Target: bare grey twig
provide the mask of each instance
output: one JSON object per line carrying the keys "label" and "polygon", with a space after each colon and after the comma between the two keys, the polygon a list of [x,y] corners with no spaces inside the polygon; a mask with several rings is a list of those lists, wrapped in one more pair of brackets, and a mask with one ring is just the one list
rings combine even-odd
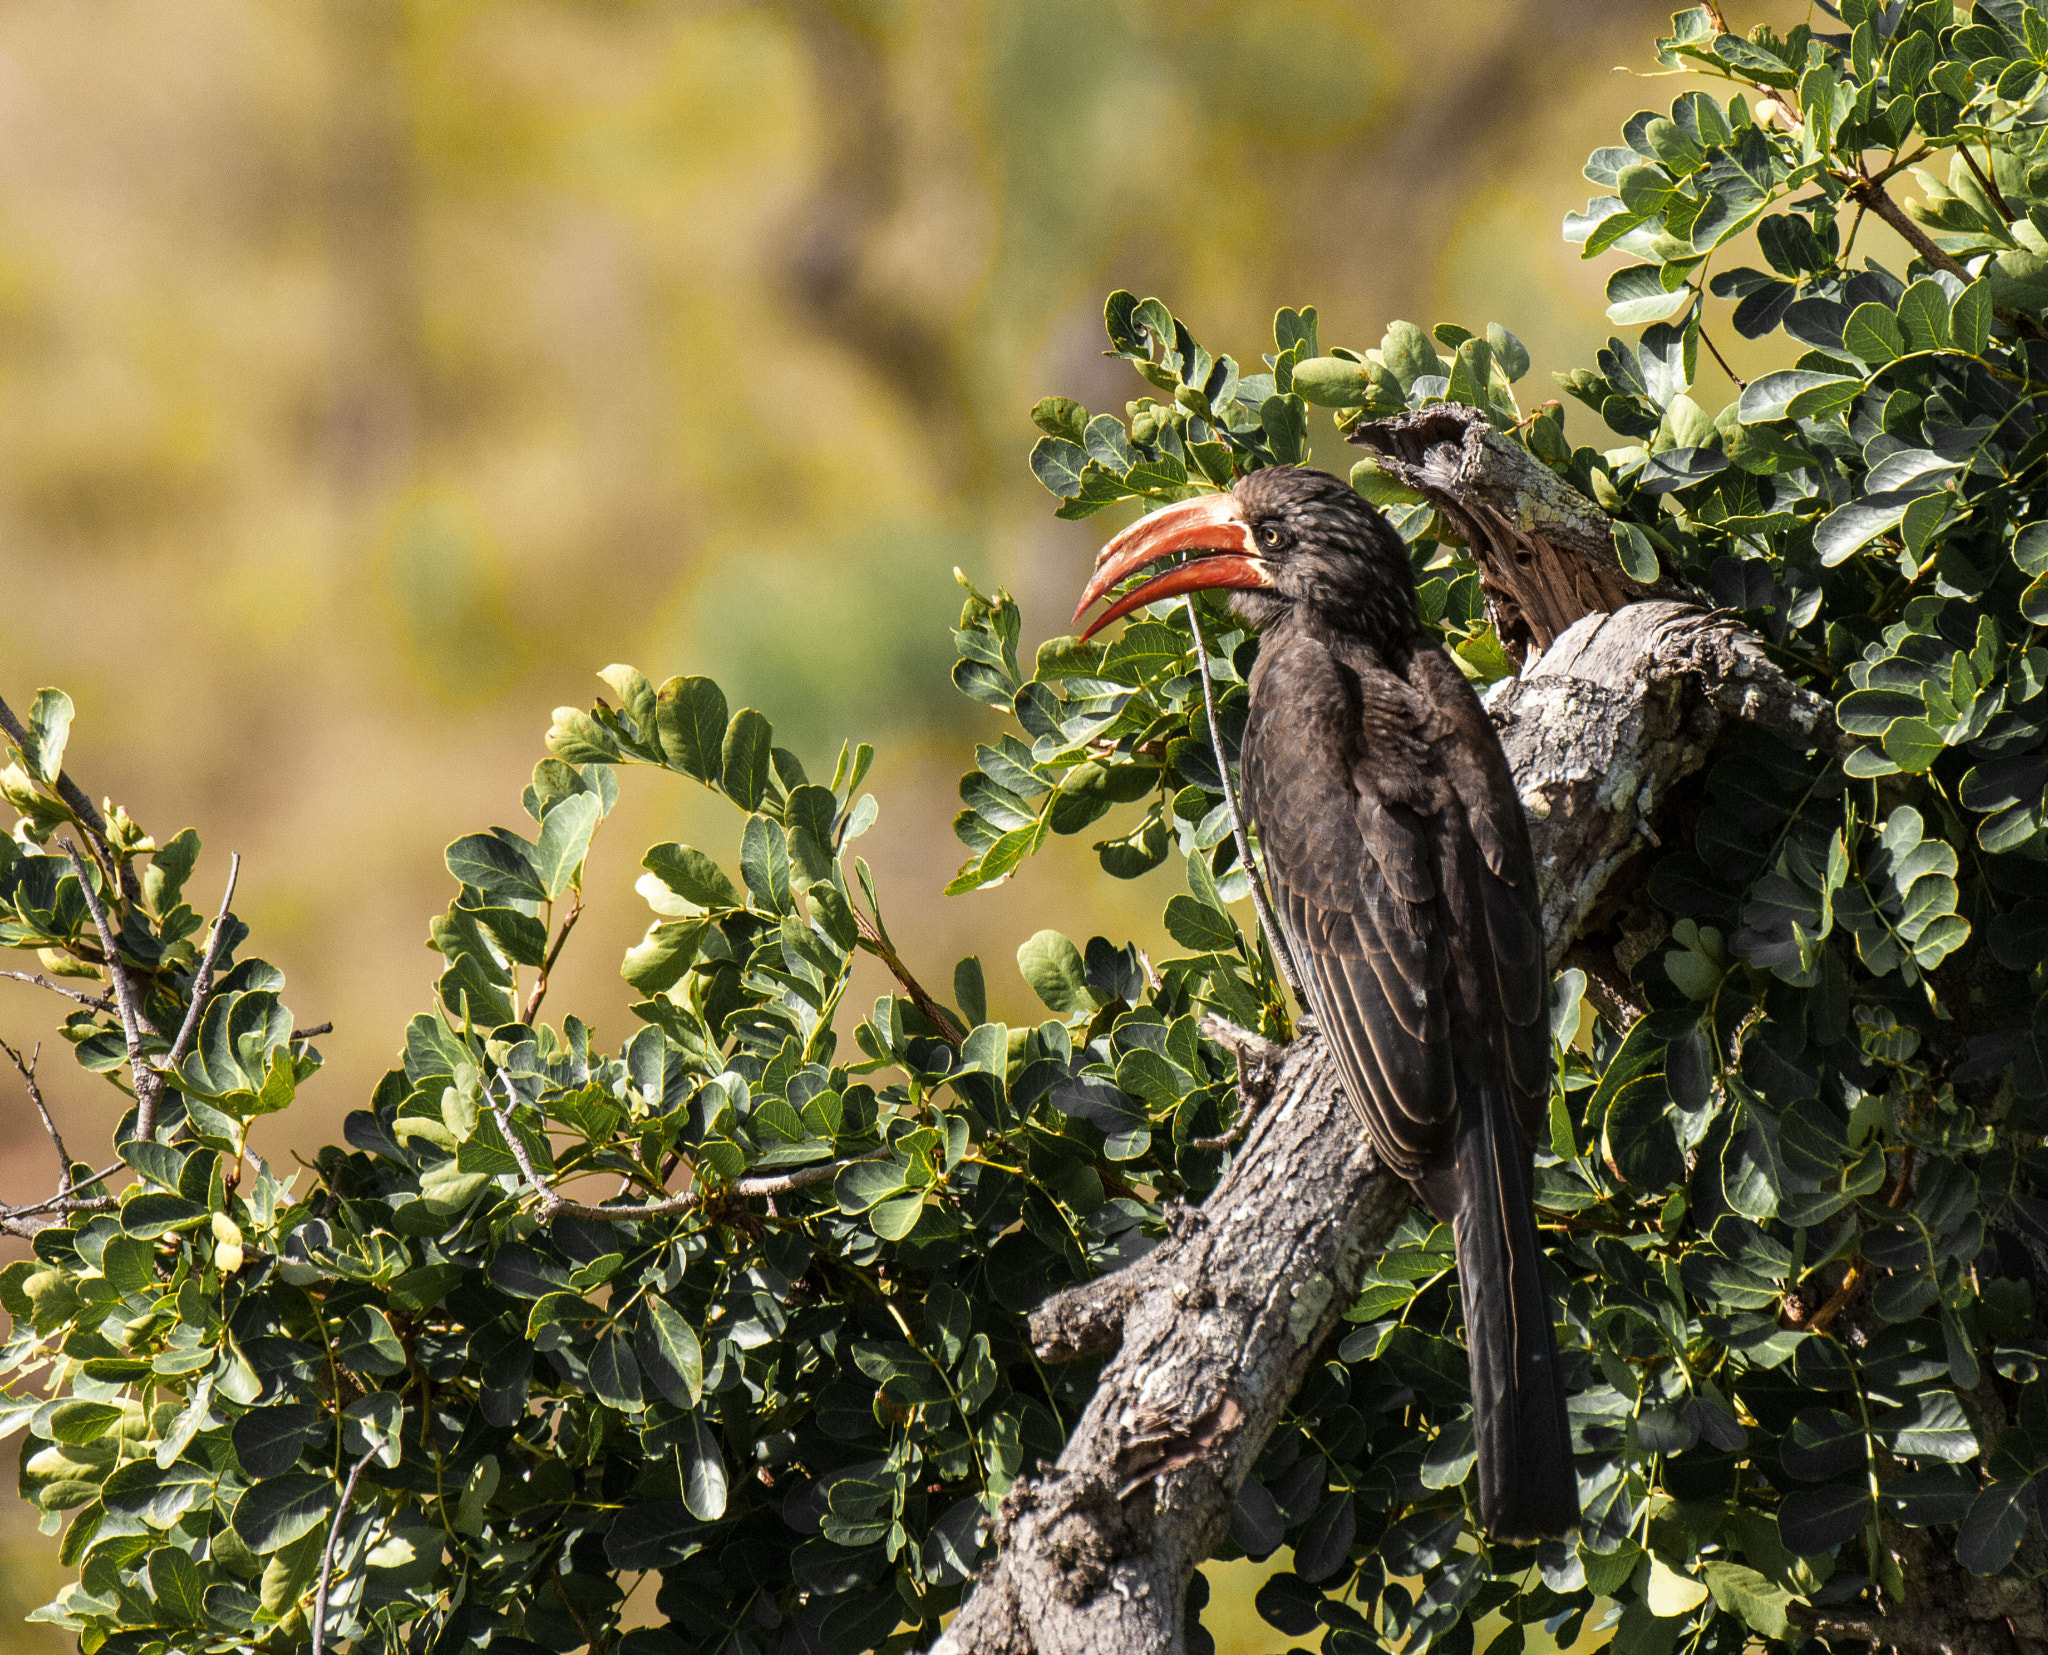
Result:
{"label": "bare grey twig", "polygon": [[141,1001],[120,958],[118,946],[103,902],[74,842],[66,838],[61,847],[74,868],[85,901],[100,938],[122,1022],[131,1068],[135,1079],[139,1110],[144,1107],[145,1090],[150,1094],[146,1107],[153,1118],[157,1082],[143,1061],[141,1035],[147,1024]]}
{"label": "bare grey twig", "polygon": [[521,1021],[530,1025],[537,1013],[548,991],[550,975],[570,934],[575,927],[582,913],[582,890],[578,887],[573,889],[571,907],[541,965],[536,982],[522,1009]]}
{"label": "bare grey twig", "polygon": [[115,1003],[112,995],[91,996],[64,986],[40,974],[5,969],[0,971],[0,978],[7,978],[39,986],[96,1011],[110,1010]]}
{"label": "bare grey twig", "polygon": [[1254,909],[1278,967],[1300,1007],[1307,1010],[1308,1004],[1288,941],[1276,923],[1258,866],[1252,856],[1244,817],[1223,747],[1209,660],[1194,598],[1190,594],[1184,601],[1193,633],[1209,732],[1236,847],[1248,878]]}
{"label": "bare grey twig", "polygon": [[[189,1052],[211,991],[213,975],[223,941],[226,921],[239,874],[240,853],[231,853],[230,871],[222,899],[210,933],[207,948],[193,986],[192,998],[184,1019],[161,1068],[166,1071],[176,1070]],[[147,1140],[154,1113],[153,1107],[148,1127],[139,1113],[137,1137]]]}
{"label": "bare grey twig", "polygon": [[335,1026],[331,1020],[301,1028],[294,1028],[291,1032],[290,1038],[295,1041],[305,1040],[333,1032]]}
{"label": "bare grey twig", "polygon": [[[514,1131],[508,1108],[500,1105],[488,1087],[485,1096],[520,1170],[538,1196],[540,1216],[545,1221],[561,1215],[591,1222],[626,1222],[646,1218],[676,1215],[700,1208],[709,1193],[700,1186],[682,1195],[640,1204],[597,1206],[565,1199],[537,1170],[521,1138]],[[783,1173],[746,1178],[722,1187],[722,1192],[743,1199],[770,1197],[829,1182],[854,1160],[824,1163]],[[517,1103],[508,1079],[501,1071],[507,1097]]]}
{"label": "bare grey twig", "polygon": [[116,1173],[127,1170],[127,1162],[117,1161],[70,1186],[67,1192],[43,1201],[6,1209],[0,1213],[0,1219],[10,1220],[50,1212],[103,1211],[112,1209],[116,1202],[109,1196],[86,1198],[78,1194]]}
{"label": "bare grey twig", "polygon": [[312,1630],[312,1655],[322,1655],[328,1604],[336,1546],[360,1476],[378,1450],[373,1443],[354,1464],[345,1483],[340,1502],[334,1516],[323,1552],[316,1593]]}
{"label": "bare grey twig", "polygon": [[1243,1139],[1271,1097],[1274,1079],[1287,1049],[1214,1013],[1205,1014],[1201,1022],[1201,1033],[1234,1053],[1238,1063],[1239,1114],[1235,1122],[1221,1134],[1190,1140],[1192,1147],[1204,1150],[1219,1150],[1233,1147]]}
{"label": "bare grey twig", "polygon": [[54,1146],[59,1157],[59,1195],[70,1194],[71,1160],[60,1133],[49,1112],[36,1080],[36,1069],[40,1054],[40,1044],[25,1061],[20,1051],[0,1038],[0,1051],[4,1051],[18,1072]]}

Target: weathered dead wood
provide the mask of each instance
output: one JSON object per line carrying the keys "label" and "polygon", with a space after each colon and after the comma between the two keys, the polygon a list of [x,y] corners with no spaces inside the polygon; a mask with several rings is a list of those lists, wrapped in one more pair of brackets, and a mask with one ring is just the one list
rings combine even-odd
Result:
{"label": "weathered dead wood", "polygon": [[1171,1238],[1132,1268],[1056,1297],[1031,1317],[1032,1342],[1045,1360],[1107,1347],[1117,1350],[1055,1470],[1020,1483],[1004,1504],[998,1536],[1003,1552],[937,1649],[1073,1655],[1179,1649],[1187,1581],[1226,1532],[1232,1501],[1280,1414],[1354,1290],[1364,1261],[1383,1244],[1411,1197],[1405,1183],[1380,1172],[1314,1036],[1289,1048],[1271,1103],[1205,1207],[1175,1213]]}
{"label": "weathered dead wood", "polygon": [[1589,613],[1613,611],[1643,596],[1696,600],[1684,583],[1666,578],[1646,587],[1630,578],[1619,563],[1606,514],[1517,442],[1497,432],[1478,411],[1457,404],[1439,404],[1352,427],[1347,440],[1371,451],[1388,476],[1427,495],[1474,557],[1496,633],[1518,662],[1544,651],[1574,623]]}
{"label": "weathered dead wood", "polygon": [[[1042,1361],[1114,1353],[1056,1465],[1021,1480],[1005,1502],[996,1537],[1000,1549],[933,1655],[1179,1655],[1188,1579],[1224,1535],[1237,1490],[1350,1295],[1361,1266],[1385,1241],[1411,1196],[1406,1184],[1377,1168],[1315,1035],[1285,1049],[1267,1107],[1206,1204],[1174,1215],[1169,1240],[1126,1270],[1054,1297],[1031,1316],[1031,1338]],[[1693,603],[1640,600],[1615,563],[1603,516],[1540,464],[1495,453],[1516,448],[1456,409],[1388,421],[1390,445],[1414,441],[1413,483],[1486,535],[1506,593],[1541,646],[1490,702],[1531,821],[1552,968],[1600,913],[1602,898],[1656,837],[1659,811],[1737,723],[1756,725],[1800,746],[1834,739],[1827,703],[1787,682],[1750,634]],[[1273,1074],[1269,1047],[1248,1072]]]}
{"label": "weathered dead wood", "polygon": [[1674,788],[1701,769],[1724,735],[1738,722],[1762,729],[1798,748],[1832,740],[1832,714],[1825,700],[1789,682],[1748,632],[1696,606],[1651,600],[1581,619],[1488,700],[1528,816],[1545,925],[1554,953],[1581,935],[1624,866],[1660,842],[1653,824]]}

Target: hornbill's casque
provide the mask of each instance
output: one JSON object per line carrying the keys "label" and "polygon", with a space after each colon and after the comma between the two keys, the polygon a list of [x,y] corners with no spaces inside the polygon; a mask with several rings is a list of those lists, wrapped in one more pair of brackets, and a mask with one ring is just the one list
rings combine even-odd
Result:
{"label": "hornbill's casque", "polygon": [[1159,598],[1230,587],[1236,612],[1263,634],[1240,756],[1244,801],[1256,825],[1276,908],[1320,1026],[1376,1151],[1454,1231],[1468,1340],[1482,1519],[1493,1536],[1518,1541],[1566,1532],[1580,1517],[1565,1406],[1532,1196],[1531,1147],[1547,1116],[1551,1061],[1545,952],[1530,841],[1511,773],[1491,723],[1466,679],[1419,618],[1407,549],[1383,518],[1342,480],[1307,468],[1277,467],[1250,473],[1229,491],[1174,505],[1142,519],[1104,548],[1075,619],[1126,576],[1172,553],[1196,553],[1118,599],[1087,633]]}

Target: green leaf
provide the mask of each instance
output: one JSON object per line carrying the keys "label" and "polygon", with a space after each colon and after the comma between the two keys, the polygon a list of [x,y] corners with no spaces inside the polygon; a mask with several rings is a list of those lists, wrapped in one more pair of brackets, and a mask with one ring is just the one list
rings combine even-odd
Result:
{"label": "green leaf", "polygon": [[1827,1552],[1854,1536],[1871,1509],[1867,1489],[1853,1484],[1811,1489],[1797,1489],[1788,1494],[1779,1508],[1779,1533],[1786,1550],[1798,1555],[1811,1556]]}
{"label": "green leaf", "polygon": [[564,706],[554,709],[552,726],[546,735],[546,745],[553,755],[567,764],[616,763],[622,756],[617,740],[588,713],[578,707]]}
{"label": "green leaf", "polygon": [[715,785],[722,779],[722,740],[729,720],[726,699],[718,684],[705,677],[674,677],[663,684],[657,696],[656,725],[661,751],[670,764],[697,779]]}
{"label": "green leaf", "polygon": [[1901,718],[1888,725],[1881,742],[1884,753],[1904,772],[1918,774],[1926,772],[1945,749],[1941,732],[1924,718]]}
{"label": "green leaf", "polygon": [[1075,444],[1081,443],[1088,421],[1087,410],[1074,399],[1063,397],[1045,397],[1033,406],[1030,416],[1033,423],[1046,436],[1064,438]]}
{"label": "green leaf", "polygon": [[1101,1002],[1088,980],[1086,967],[1078,949],[1060,933],[1049,929],[1039,931],[1017,950],[1017,962],[1024,979],[1048,1008],[1065,1017],[1092,1013]]}
{"label": "green leaf", "polygon": [[377,1462],[387,1468],[396,1467],[402,1458],[403,1442],[403,1410],[399,1397],[392,1392],[379,1390],[356,1398],[344,1409],[341,1435],[343,1452],[353,1458],[374,1450]]}
{"label": "green leaf", "polygon": [[692,1515],[705,1522],[715,1521],[724,1514],[728,1496],[727,1474],[716,1435],[708,1426],[701,1409],[692,1412],[681,1446],[684,1502]]}
{"label": "green leaf", "polygon": [[905,1187],[905,1169],[893,1160],[855,1161],[841,1170],[835,1182],[835,1195],[842,1212],[857,1215],[868,1211],[880,1202],[901,1193]]}
{"label": "green leaf", "polygon": [[32,749],[24,755],[44,783],[55,785],[62,770],[64,755],[74,715],[73,703],[67,694],[53,687],[39,690],[32,706],[28,723]]}
{"label": "green leaf", "polygon": [[619,1512],[605,1537],[605,1556],[615,1569],[641,1571],[677,1565],[701,1542],[702,1526],[683,1501],[662,1500],[636,1503]]}
{"label": "green leaf", "polygon": [[1751,382],[1741,393],[1737,403],[1738,418],[1744,426],[1790,417],[1808,417],[1848,403],[1860,392],[1863,381],[1853,376],[1794,369],[1768,373]]}
{"label": "green leaf", "polygon": [[1303,464],[1308,456],[1307,403],[1301,396],[1290,394],[1268,397],[1260,409],[1261,424],[1277,462],[1281,464]]}
{"label": "green leaf", "polygon": [[1907,347],[1896,316],[1887,306],[1873,302],[1866,302],[1855,307],[1844,326],[1843,344],[1859,358],[1875,368],[1906,354]]}
{"label": "green leaf", "polygon": [[651,1295],[644,1306],[635,1343],[641,1368],[667,1400],[678,1408],[695,1408],[702,1396],[703,1362],[700,1341],[686,1319],[664,1299]]}
{"label": "green leaf", "polygon": [[750,708],[744,708],[732,718],[725,734],[722,747],[722,784],[727,794],[744,809],[752,811],[759,807],[768,790],[772,743],[772,725],[764,715]]}
{"label": "green leaf", "polygon": [[670,892],[697,908],[720,912],[744,907],[743,899],[724,871],[707,854],[685,845],[670,843],[650,848],[642,863]]}
{"label": "green leaf", "polygon": [[639,1366],[623,1332],[614,1324],[600,1335],[587,1363],[593,1394],[605,1405],[624,1413],[639,1413],[644,1407]]}
{"label": "green leaf", "polygon": [[1517,383],[1528,373],[1531,363],[1528,351],[1516,335],[1497,323],[1488,323],[1485,336],[1491,350],[1494,365],[1509,384]]}
{"label": "green leaf", "polygon": [[336,1503],[337,1489],[330,1475],[291,1474],[251,1486],[236,1503],[231,1524],[242,1541],[257,1555],[269,1554],[324,1526]]}
{"label": "green leaf", "polygon": [[1684,284],[1674,291],[1667,291],[1662,285],[1660,268],[1654,265],[1638,265],[1616,270],[1606,285],[1607,318],[1619,326],[1636,326],[1664,320],[1676,314],[1693,299],[1693,290]]}
{"label": "green leaf", "polygon": [[486,896],[501,901],[544,900],[549,892],[537,865],[535,846],[502,828],[494,828],[487,834],[471,834],[449,844],[444,856],[450,873],[461,883],[482,891]]}
{"label": "green leaf", "polygon": [[1993,311],[1992,285],[1987,278],[1970,283],[1954,301],[1950,316],[1950,333],[1954,348],[1980,357],[1988,349]]}
{"label": "green leaf", "polygon": [[1930,277],[1917,281],[1907,288],[1899,303],[1898,318],[1901,331],[1910,351],[1932,351],[1948,349],[1951,345],[1950,306],[1946,290],[1941,283]]}
{"label": "green leaf", "polygon": [[1416,324],[1397,320],[1388,326],[1381,342],[1380,353],[1385,366],[1395,375],[1404,393],[1410,391],[1417,377],[1441,375],[1445,371],[1429,336]]}
{"label": "green leaf", "polygon": [[792,911],[791,872],[787,837],[781,825],[759,815],[751,815],[744,829],[740,862],[743,879],[757,909],[778,914]]}
{"label": "green leaf", "polygon": [[1183,946],[1197,953],[1235,953],[1241,947],[1238,932],[1226,914],[1208,904],[1188,895],[1176,895],[1167,904],[1164,921],[1169,934]]}
{"label": "green leaf", "polygon": [[1921,1392],[1905,1407],[1875,1423],[1878,1434],[1897,1456],[1960,1463],[1975,1458],[1979,1450],[1978,1440],[1957,1396],[1949,1390]]}
{"label": "green leaf", "polygon": [[161,1607],[176,1621],[189,1625],[204,1625],[208,1620],[203,1602],[207,1576],[190,1555],[174,1544],[159,1547],[149,1555],[148,1574],[152,1593]]}
{"label": "green leaf", "polygon": [[1612,541],[1625,574],[1639,585],[1652,585],[1661,578],[1661,569],[1656,551],[1643,530],[1635,524],[1616,519],[1610,525]]}
{"label": "green leaf", "polygon": [[878,1202],[867,1214],[869,1224],[879,1238],[886,1242],[899,1242],[909,1235],[922,1215],[927,1195],[921,1191],[913,1191]]}
{"label": "green leaf", "polygon": [[1793,1598],[1789,1591],[1744,1564],[1707,1558],[1698,1565],[1717,1608],[1740,1619],[1751,1630],[1770,1640],[1789,1640],[1792,1632],[1786,1611]]}
{"label": "green leaf", "polygon": [[579,793],[561,800],[546,815],[533,856],[533,867],[548,900],[555,900],[576,881],[579,869],[602,815],[602,803],[594,793]]}
{"label": "green leaf", "polygon": [[1081,493],[1083,471],[1087,468],[1089,456],[1079,442],[1065,437],[1048,435],[1040,439],[1031,451],[1029,463],[1034,475],[1048,491],[1063,499],[1071,499]]}
{"label": "green leaf", "polygon": [[695,960],[710,927],[707,920],[657,922],[649,927],[641,942],[626,952],[619,973],[632,987],[647,995],[663,993],[681,979]]}
{"label": "green leaf", "polygon": [[2026,1531],[2032,1488],[2026,1480],[2000,1480],[1983,1489],[1959,1530],[1955,1548],[1957,1560],[1974,1573],[1981,1575],[1996,1574],[2006,1567]]}
{"label": "green leaf", "polygon": [[1372,390],[1369,367],[1365,364],[1338,357],[1316,357],[1297,363],[1292,372],[1291,388],[1294,393],[1315,405],[1334,408],[1350,408],[1362,406],[1371,399]]}

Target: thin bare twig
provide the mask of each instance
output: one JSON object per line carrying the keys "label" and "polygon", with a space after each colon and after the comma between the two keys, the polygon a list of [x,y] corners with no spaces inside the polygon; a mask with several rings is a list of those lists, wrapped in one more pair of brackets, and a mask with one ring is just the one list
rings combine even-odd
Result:
{"label": "thin bare twig", "polygon": [[71,1160],[60,1133],[49,1112],[36,1080],[36,1069],[40,1054],[40,1044],[26,1061],[20,1052],[0,1038],[0,1051],[4,1051],[18,1072],[54,1146],[59,1158],[59,1195],[68,1195],[70,1191]]}
{"label": "thin bare twig", "polygon": [[324,1547],[316,1593],[312,1632],[312,1655],[322,1655],[329,1596],[336,1545],[360,1476],[378,1450],[374,1444],[354,1464],[347,1479]]}
{"label": "thin bare twig", "polygon": [[1746,389],[1747,382],[1736,373],[1715,345],[1702,326],[1699,331],[1701,340],[1706,344],[1708,350],[1727,376],[1739,390]]}
{"label": "thin bare twig", "polygon": [[1975,176],[1991,203],[2008,225],[2014,223],[2017,216],[1993,180],[1979,165],[1968,149],[1967,144],[1959,142],[1956,146],[1966,165]]}
{"label": "thin bare twig", "polygon": [[918,1010],[933,1026],[947,1043],[957,1049],[964,1043],[966,1033],[912,974],[876,923],[855,904],[848,902],[853,911],[862,945],[883,962],[904,989]]}
{"label": "thin bare twig", "polygon": [[1232,1052],[1237,1057],[1239,1109],[1238,1119],[1221,1134],[1190,1140],[1191,1147],[1204,1150],[1230,1149],[1243,1139],[1271,1097],[1272,1083],[1287,1049],[1213,1012],[1204,1015],[1199,1028],[1204,1035]]}
{"label": "thin bare twig", "polygon": [[[540,1216],[545,1221],[560,1215],[593,1222],[621,1222],[681,1214],[701,1207],[709,1192],[699,1185],[682,1195],[630,1206],[616,1205],[597,1206],[565,1199],[539,1172],[511,1122],[509,1110],[497,1103],[495,1094],[487,1087],[486,1100],[521,1171],[539,1198]],[[717,1192],[743,1199],[774,1196],[829,1182],[855,1160],[824,1163],[787,1172],[741,1179]],[[507,1097],[517,1103],[508,1077],[501,1071]]]}
{"label": "thin bare twig", "polygon": [[550,974],[582,912],[582,893],[579,886],[573,890],[570,911],[565,917],[552,945],[544,957],[535,985],[523,1007],[521,1021],[530,1026],[547,993]]}
{"label": "thin bare twig", "polygon": [[[139,997],[120,958],[118,947],[105,906],[74,842],[67,837],[61,847],[74,868],[85,902],[100,937],[122,1022],[131,1069],[134,1076],[139,1109],[143,1108],[145,1090],[153,1094],[160,1086],[143,1061],[141,1032],[147,1023]],[[148,1099],[149,1114],[154,1117],[154,1095]]]}
{"label": "thin bare twig", "polygon": [[96,1011],[104,1011],[113,1008],[115,998],[110,994],[91,996],[64,986],[41,975],[6,969],[0,971],[0,976],[42,987]]}
{"label": "thin bare twig", "polygon": [[290,1038],[295,1041],[304,1040],[333,1032],[334,1024],[330,1021],[301,1028],[294,1028],[291,1032]]}
{"label": "thin bare twig", "polygon": [[[213,975],[223,941],[229,908],[239,876],[240,853],[231,853],[230,871],[222,899],[211,930],[206,951],[194,982],[191,1002],[170,1050],[161,1067],[165,1071],[175,1070],[188,1054],[198,1029],[206,1002],[211,992]],[[148,1126],[139,1113],[137,1137],[146,1140],[150,1135],[154,1113],[153,1107]]]}
{"label": "thin bare twig", "polygon": [[1255,912],[1277,965],[1299,1005],[1306,1010],[1308,1002],[1287,938],[1276,923],[1258,866],[1252,858],[1245,821],[1223,747],[1206,645],[1194,599],[1190,594],[1184,601],[1193,634],[1211,743],[1239,858],[1246,871]]}
{"label": "thin bare twig", "polygon": [[0,1219],[12,1219],[50,1212],[98,1211],[111,1210],[115,1203],[112,1197],[83,1198],[79,1192],[89,1188],[118,1172],[127,1170],[127,1162],[117,1161],[70,1186],[66,1193],[38,1202],[6,1209],[0,1212]]}

